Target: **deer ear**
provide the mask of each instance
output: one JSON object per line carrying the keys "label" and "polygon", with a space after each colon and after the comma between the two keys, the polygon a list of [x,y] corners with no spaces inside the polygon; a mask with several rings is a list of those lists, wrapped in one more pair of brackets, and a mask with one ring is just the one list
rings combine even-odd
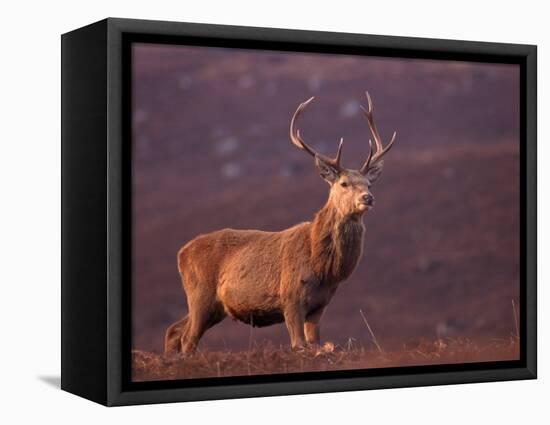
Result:
{"label": "deer ear", "polygon": [[315,163],[321,177],[330,184],[333,184],[337,179],[339,175],[339,171],[334,166],[323,160],[323,159],[316,155],[315,158]]}
{"label": "deer ear", "polygon": [[370,184],[374,183],[380,176],[382,172],[383,166],[383,161],[381,160],[370,166],[366,174],[366,176]]}

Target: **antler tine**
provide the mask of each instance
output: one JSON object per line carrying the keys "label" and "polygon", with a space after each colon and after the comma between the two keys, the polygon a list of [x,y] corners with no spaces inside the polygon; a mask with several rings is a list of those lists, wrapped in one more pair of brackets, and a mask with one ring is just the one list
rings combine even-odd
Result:
{"label": "antler tine", "polygon": [[378,158],[382,157],[384,155],[390,150],[393,145],[396,138],[396,136],[397,132],[395,130],[390,141],[387,145],[380,153],[378,156]]}
{"label": "antler tine", "polygon": [[360,173],[365,174],[366,174],[367,171],[370,165],[371,160],[373,155],[372,142],[370,138],[369,141],[369,154],[367,158],[367,159],[363,165],[360,170]]}
{"label": "antler tine", "polygon": [[370,150],[369,153],[369,159],[365,163],[361,169],[361,172],[366,173],[369,165],[374,163],[380,160],[392,147],[396,137],[396,132],[394,132],[390,141],[386,147],[383,147],[382,141],[377,129],[374,121],[373,110],[373,104],[372,100],[368,91],[366,91],[366,95],[368,103],[368,109],[361,106],[367,119],[368,124],[370,129],[373,136],[376,147],[376,151],[372,154],[372,144],[370,140],[369,141]]}
{"label": "antler tine", "polygon": [[366,95],[368,103],[368,109],[361,106],[367,119],[368,124],[374,139],[376,146],[376,150],[375,155],[383,149],[381,139],[376,127],[374,120],[373,111],[373,104],[372,100],[368,91],[366,91]]}
{"label": "antler tine", "polygon": [[298,118],[301,114],[305,108],[314,98],[313,96],[307,100],[299,105],[294,114],[291,120],[290,125],[290,138],[293,144],[300,149],[305,151],[309,154],[314,157],[319,157],[330,164],[339,169],[341,168],[341,155],[343,143],[343,137],[340,141],[336,157],[333,159],[321,154],[317,152],[302,139],[300,132],[296,127],[296,122]]}
{"label": "antler tine", "polygon": [[305,141],[301,138],[299,130],[295,128],[296,121],[302,112],[309,103],[313,101],[314,97],[312,97],[307,100],[299,105],[294,114],[291,120],[290,127],[290,136],[292,143],[300,149],[304,150],[312,156],[315,157],[316,153]]}
{"label": "antler tine", "polygon": [[333,162],[333,166],[334,165],[339,168],[341,168],[341,158],[343,143],[343,138],[341,138],[339,142],[339,144],[336,156],[331,162]]}

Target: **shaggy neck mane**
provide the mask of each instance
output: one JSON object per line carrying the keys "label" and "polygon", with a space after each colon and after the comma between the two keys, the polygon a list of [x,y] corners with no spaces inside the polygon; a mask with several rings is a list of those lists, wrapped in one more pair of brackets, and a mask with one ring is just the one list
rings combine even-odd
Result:
{"label": "shaggy neck mane", "polygon": [[328,203],[317,212],[311,226],[311,258],[314,271],[324,284],[338,283],[348,278],[356,267],[362,253],[364,227],[360,218],[347,216],[343,217]]}

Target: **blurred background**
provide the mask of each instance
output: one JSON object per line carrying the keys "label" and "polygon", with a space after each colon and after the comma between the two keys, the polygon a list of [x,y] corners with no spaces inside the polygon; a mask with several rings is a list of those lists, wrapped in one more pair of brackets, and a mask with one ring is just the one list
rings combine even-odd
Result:
{"label": "blurred background", "polygon": [[[367,103],[363,92],[368,89],[373,99],[376,122],[384,142],[397,130],[396,144],[386,158],[384,173],[373,188],[377,206],[365,215],[365,247],[362,260],[351,278],[341,285],[322,319],[321,338],[343,345],[351,339],[367,346],[371,339],[360,314],[362,310],[382,347],[389,348],[440,337],[464,337],[477,341],[506,338],[515,330],[512,300],[519,302],[519,67],[511,65],[244,50],[214,48],[137,44],[133,49],[133,348],[161,352],[165,328],[186,313],[186,303],[176,265],[177,249],[197,235],[226,227],[276,231],[310,219],[326,200],[329,187],[318,177],[311,158],[291,145],[288,135],[289,121],[298,104],[311,96],[317,96],[300,119],[301,136],[317,150],[333,157],[340,137],[344,138],[343,165],[357,169],[367,156],[370,133],[359,106]],[[255,329],[228,319],[206,332],[199,347],[204,350],[248,348],[250,341],[289,344],[284,324]]]}

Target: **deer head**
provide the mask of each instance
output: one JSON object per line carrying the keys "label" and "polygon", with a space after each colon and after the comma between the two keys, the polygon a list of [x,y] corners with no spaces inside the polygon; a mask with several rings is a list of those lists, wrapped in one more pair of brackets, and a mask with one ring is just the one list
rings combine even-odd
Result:
{"label": "deer head", "polygon": [[368,108],[361,107],[365,115],[375,143],[375,151],[369,138],[369,154],[361,168],[357,170],[344,168],[341,164],[341,158],[343,143],[343,139],[340,140],[336,156],[332,158],[327,157],[313,150],[302,138],[299,131],[296,127],[296,121],[305,108],[314,98],[314,96],[299,105],[291,120],[290,127],[290,137],[293,144],[313,157],[320,176],[330,185],[330,191],[329,200],[336,210],[343,216],[359,216],[374,206],[374,197],[370,190],[371,186],[380,176],[383,166],[382,157],[392,148],[396,135],[395,131],[390,141],[384,148],[373,118],[373,106],[370,94],[366,92]]}

